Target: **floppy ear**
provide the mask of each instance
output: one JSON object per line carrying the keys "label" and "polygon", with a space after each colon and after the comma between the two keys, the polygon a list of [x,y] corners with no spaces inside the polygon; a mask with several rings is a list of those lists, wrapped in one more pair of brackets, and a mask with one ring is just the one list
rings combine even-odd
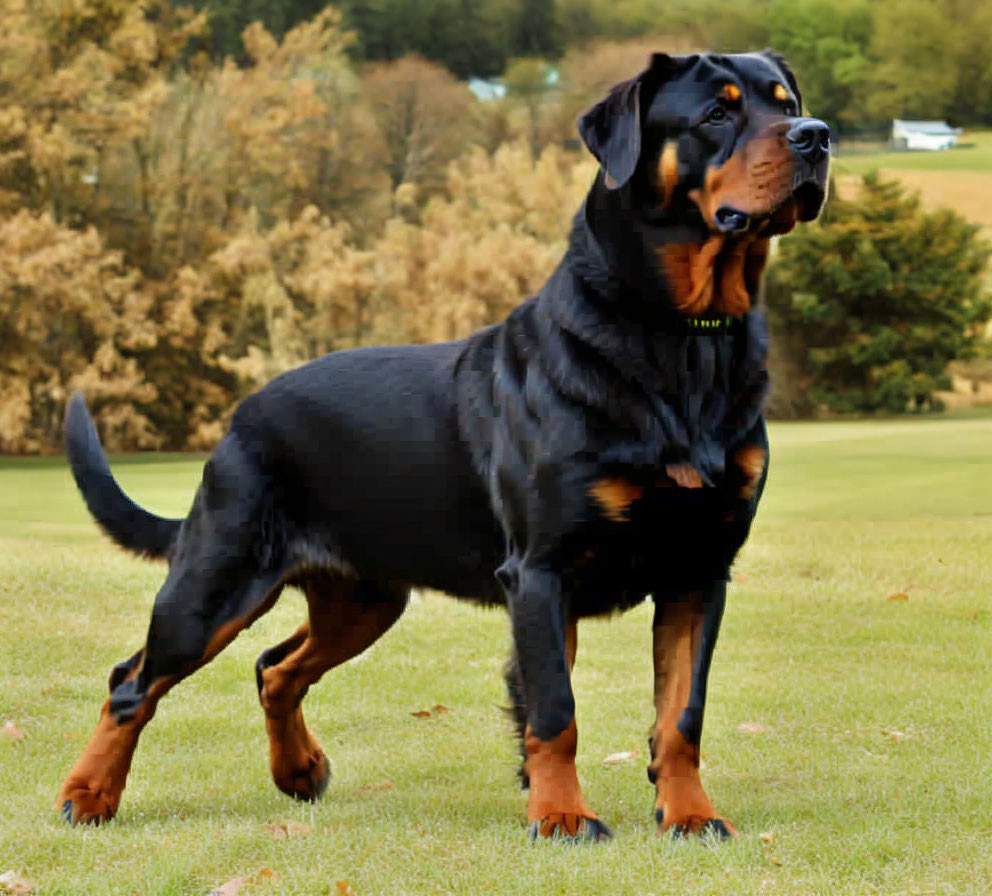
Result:
{"label": "floppy ear", "polygon": [[616,85],[605,98],[591,108],[579,119],[578,128],[583,141],[604,169],[604,182],[609,189],[617,189],[623,186],[634,173],[641,151],[641,90],[646,81],[663,78],[671,60],[666,54],[653,54],[648,68],[632,79]]}
{"label": "floppy ear", "polygon": [[782,72],[785,76],[790,87],[796,96],[800,113],[802,112],[803,100],[794,74],[783,55],[771,49],[764,49],[761,54],[772,61]]}

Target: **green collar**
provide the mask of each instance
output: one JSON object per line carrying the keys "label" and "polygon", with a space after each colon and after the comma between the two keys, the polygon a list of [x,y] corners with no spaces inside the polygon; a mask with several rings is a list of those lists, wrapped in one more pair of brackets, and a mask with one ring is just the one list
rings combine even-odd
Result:
{"label": "green collar", "polygon": [[732,315],[722,315],[715,317],[689,317],[685,319],[690,329],[708,330],[721,329],[729,327],[735,319]]}

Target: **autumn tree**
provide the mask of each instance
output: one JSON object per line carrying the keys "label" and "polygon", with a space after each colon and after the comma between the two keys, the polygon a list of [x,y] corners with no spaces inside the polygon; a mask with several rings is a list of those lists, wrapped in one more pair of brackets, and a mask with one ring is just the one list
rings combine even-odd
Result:
{"label": "autumn tree", "polygon": [[362,73],[361,97],[373,115],[384,145],[385,165],[393,189],[402,184],[414,185],[424,198],[442,186],[448,164],[466,151],[476,132],[473,107],[477,104],[470,92],[441,66],[416,57],[405,57],[394,62],[369,65]]}
{"label": "autumn tree", "polygon": [[856,199],[832,199],[820,220],[785,238],[767,281],[767,298],[775,340],[795,372],[795,411],[808,413],[822,407],[839,412],[900,412],[938,408],[935,391],[950,387],[946,371],[949,361],[966,356],[977,344],[992,310],[992,301],[983,279],[992,251],[978,236],[979,229],[950,209],[928,212],[898,184],[869,175]]}
{"label": "autumn tree", "polygon": [[137,356],[155,347],[158,336],[150,317],[151,297],[143,287],[141,274],[123,265],[121,253],[106,250],[96,230],[74,231],[59,225],[47,214],[25,210],[0,221],[0,424],[0,452],[48,452],[58,448],[64,403],[71,390],[85,388],[109,447],[157,447],[161,441],[145,411],[158,394],[138,364]]}

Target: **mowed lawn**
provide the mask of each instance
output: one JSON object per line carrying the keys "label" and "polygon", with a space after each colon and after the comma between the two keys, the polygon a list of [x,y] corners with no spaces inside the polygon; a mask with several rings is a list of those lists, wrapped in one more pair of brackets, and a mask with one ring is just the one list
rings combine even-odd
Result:
{"label": "mowed lawn", "polygon": [[[266,738],[251,671],[257,653],[288,634],[302,618],[303,601],[293,592],[216,660],[164,700],[139,749],[118,819],[100,829],[70,829],[53,812],[53,796],[95,723],[110,667],[140,646],[163,567],[127,557],[96,534],[61,460],[0,460],[0,723],[11,722],[25,737],[0,736],[0,867],[33,882],[37,894],[204,894],[234,877],[251,876],[244,894],[720,894],[986,894],[992,891],[992,417],[965,419],[775,425],[772,432],[773,471],[751,540],[739,561],[712,675],[704,743],[704,781],[716,804],[743,832],[735,843],[676,842],[655,837],[644,738],[652,718],[649,606],[612,620],[583,623],[575,678],[580,733],[579,769],[588,800],[616,832],[609,845],[528,844],[513,742],[498,707],[504,700],[500,671],[509,639],[506,617],[432,595],[416,601],[395,629],[365,655],[326,676],[305,701],[309,720],[331,758],[335,772],[323,803],[297,805],[277,791],[267,775]],[[159,512],[181,513],[198,481],[199,461],[186,457],[129,457],[113,465],[128,492]],[[604,765],[609,754],[637,750],[634,760]],[[411,714],[439,704],[451,709],[422,719]]]}

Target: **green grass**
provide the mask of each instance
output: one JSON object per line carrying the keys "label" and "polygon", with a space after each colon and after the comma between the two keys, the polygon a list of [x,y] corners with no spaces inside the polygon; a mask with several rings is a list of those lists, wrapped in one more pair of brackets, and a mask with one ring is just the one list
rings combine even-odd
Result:
{"label": "green grass", "polygon": [[[365,655],[328,675],[306,698],[308,718],[332,759],[335,774],[322,804],[297,805],[277,792],[268,777],[265,733],[251,678],[254,656],[296,627],[304,602],[291,592],[247,634],[163,702],[139,749],[118,819],[103,829],[69,829],[52,812],[53,794],[92,730],[110,666],[140,646],[162,567],[125,557],[96,534],[60,461],[0,461],[0,722],[10,720],[28,734],[22,741],[0,740],[0,873],[11,868],[35,882],[38,894],[204,894],[222,882],[268,868],[277,875],[250,886],[249,894],[333,894],[345,879],[359,896],[450,893],[703,894],[988,894],[992,883],[992,418],[777,425],[772,431],[773,471],[751,540],[739,560],[712,676],[704,745],[704,783],[719,809],[737,823],[743,838],[732,844],[675,843],[654,837],[644,739],[651,718],[650,613],[646,606],[614,620],[582,623],[575,681],[581,734],[579,768],[587,798],[617,834],[610,844],[578,848],[525,842],[524,797],[515,785],[516,752],[497,706],[504,701],[500,672],[508,638],[506,617],[431,595],[413,604],[396,628]],[[159,512],[182,513],[198,480],[199,462],[174,457],[114,463],[125,489]],[[264,825],[288,821],[311,828],[279,840]],[[608,767],[601,758],[623,749],[642,752],[634,762]],[[410,714],[438,702],[453,711],[425,721]],[[886,601],[893,592],[907,592],[909,601]],[[748,734],[742,723],[759,723],[765,730]]]}
{"label": "green grass", "polygon": [[873,169],[895,169],[908,170],[992,172],[992,131],[968,131],[961,139],[961,145],[947,151],[897,151],[879,150],[864,152],[855,149],[846,151],[843,141],[836,162],[836,169],[843,173],[863,174]]}

